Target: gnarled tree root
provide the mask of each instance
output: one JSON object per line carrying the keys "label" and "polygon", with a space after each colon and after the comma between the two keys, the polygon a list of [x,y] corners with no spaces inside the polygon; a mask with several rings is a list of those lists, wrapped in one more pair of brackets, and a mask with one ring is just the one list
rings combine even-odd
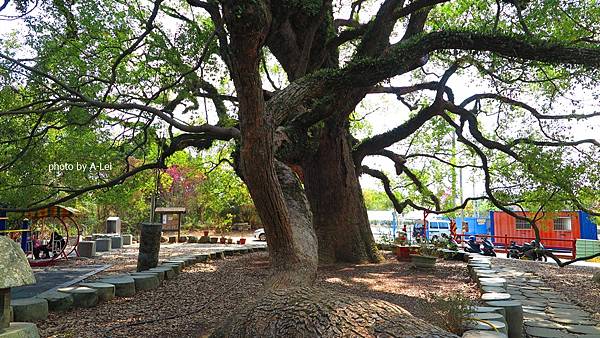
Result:
{"label": "gnarled tree root", "polygon": [[300,287],[283,290],[269,290],[255,301],[245,307],[235,315],[227,319],[223,325],[213,333],[210,337],[278,337],[416,337],[458,337],[435,326],[415,317],[399,306],[382,300],[365,298],[339,293],[313,287]]}

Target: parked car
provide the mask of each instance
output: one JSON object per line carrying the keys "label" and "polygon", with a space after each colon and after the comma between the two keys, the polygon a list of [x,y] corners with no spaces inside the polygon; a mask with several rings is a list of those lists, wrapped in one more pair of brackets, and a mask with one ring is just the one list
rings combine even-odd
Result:
{"label": "parked car", "polygon": [[254,233],[254,238],[255,238],[261,241],[266,241],[267,238],[266,235],[264,228],[259,228],[261,229],[257,229]]}

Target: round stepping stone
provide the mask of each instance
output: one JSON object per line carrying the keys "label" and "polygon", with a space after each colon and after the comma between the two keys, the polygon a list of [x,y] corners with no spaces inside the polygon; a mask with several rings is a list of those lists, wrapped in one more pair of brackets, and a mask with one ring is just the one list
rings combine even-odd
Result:
{"label": "round stepping stone", "polygon": [[135,287],[136,291],[153,289],[158,287],[160,284],[158,276],[155,274],[139,274],[135,275],[131,275],[131,278],[133,278],[135,282]]}
{"label": "round stepping stone", "polygon": [[91,288],[97,290],[98,300],[101,301],[109,301],[115,297],[115,286],[112,284],[97,282],[91,282],[87,283],[80,283],[79,286]]}
{"label": "round stepping stone", "polygon": [[164,279],[164,272],[153,271],[145,270],[147,271],[131,273],[130,275],[132,276],[141,275],[146,275],[148,274],[153,275],[157,277],[159,281],[159,285]]}
{"label": "round stepping stone", "polygon": [[182,270],[182,265],[178,264],[168,263],[166,263],[161,266],[171,267],[173,271],[174,271],[176,275],[180,274]]}
{"label": "round stepping stone", "polygon": [[161,273],[164,275],[164,279],[170,280],[171,279],[175,278],[177,272],[173,271],[172,267],[164,266],[158,266],[160,267],[156,267],[145,271],[157,272]]}
{"label": "round stepping stone", "polygon": [[129,276],[125,276],[121,277],[117,277],[103,278],[99,282],[111,284],[115,286],[115,296],[120,297],[130,297],[134,295],[136,291],[135,286],[135,280]]}
{"label": "round stepping stone", "polygon": [[[504,285],[502,286],[506,288],[507,284],[507,282],[505,278],[496,277],[492,277],[490,278],[481,278],[479,279],[480,283],[494,283]],[[481,284],[484,285],[488,285],[486,284]]]}
{"label": "round stepping stone", "polygon": [[530,326],[525,327],[525,331],[528,335],[536,337],[553,338],[565,338],[566,336],[564,332],[560,330],[554,329],[545,328]]}
{"label": "round stepping stone", "polygon": [[11,305],[13,309],[13,317],[16,322],[33,322],[47,319],[48,315],[48,302],[42,298],[33,297],[31,298],[15,299],[11,300]]}
{"label": "round stepping stone", "polygon": [[481,299],[484,301],[494,301],[507,300],[511,299],[511,295],[507,293],[503,293],[489,292],[490,293],[486,293],[482,294]]}
{"label": "round stepping stone", "polygon": [[[482,291],[487,292],[493,292],[502,293],[506,293],[506,289],[499,287],[483,286],[481,287]],[[513,294],[509,292],[511,295]]]}
{"label": "round stepping stone", "polygon": [[549,306],[553,308],[562,309],[572,309],[578,310],[582,309],[578,306],[573,304],[565,303],[549,302],[548,305]]}
{"label": "round stepping stone", "polygon": [[474,330],[470,330],[463,333],[462,338],[503,338],[507,337],[506,334],[498,332],[492,331]]}
{"label": "round stepping stone", "polygon": [[528,299],[524,296],[519,294],[512,294],[511,292],[511,299],[516,300],[523,300]]}
{"label": "round stepping stone", "polygon": [[496,321],[486,321],[486,323],[482,322],[474,321],[468,321],[464,324],[468,330],[478,330],[497,331],[505,334],[507,333],[507,329],[506,325],[502,322]]}
{"label": "round stepping stone", "polygon": [[225,255],[223,251],[219,251],[211,253],[211,258],[214,259],[221,259],[225,258]]}
{"label": "round stepping stone", "polygon": [[61,288],[57,290],[60,292],[67,293],[71,295],[73,298],[74,303],[73,303],[75,307],[87,308],[95,306],[98,302],[98,292],[94,289],[87,287],[81,286],[79,287],[71,287]]}
{"label": "round stepping stone", "polygon": [[471,309],[475,312],[473,313],[490,313],[494,312],[500,314],[504,317],[504,309],[499,307],[478,306],[477,306],[476,306]]}
{"label": "round stepping stone", "polygon": [[596,326],[586,325],[566,325],[565,328],[570,332],[578,334],[591,334],[600,335],[600,327]]}
{"label": "round stepping stone", "polygon": [[74,304],[74,299],[70,294],[54,291],[50,292],[45,292],[37,296],[40,298],[44,298],[48,303],[48,310],[56,312],[66,311],[72,308]]}
{"label": "round stepping stone", "polygon": [[500,314],[496,312],[489,312],[485,313],[470,313],[467,318],[472,318],[481,320],[490,321],[497,321],[505,323],[505,321],[504,317]]}
{"label": "round stepping stone", "polygon": [[530,326],[546,328],[555,329],[561,329],[564,327],[563,326],[557,323],[548,320],[540,319],[535,319],[533,320],[526,320],[524,323],[525,326]]}

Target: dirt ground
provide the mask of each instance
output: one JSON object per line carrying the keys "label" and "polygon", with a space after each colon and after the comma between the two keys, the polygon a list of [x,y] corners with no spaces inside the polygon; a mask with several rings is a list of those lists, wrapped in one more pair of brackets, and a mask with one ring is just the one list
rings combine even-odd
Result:
{"label": "dirt ground", "polygon": [[[51,313],[48,320],[37,323],[42,337],[204,337],[220,325],[224,319],[260,293],[263,282],[267,276],[269,263],[268,254],[263,252],[197,264],[188,268],[175,279],[166,281],[157,289],[141,292],[130,298],[118,298],[89,309],[78,309],[59,314]],[[473,283],[469,284],[465,264],[461,262],[439,262],[435,270],[427,272],[413,269],[410,264],[397,261],[389,255],[383,264],[347,265],[334,265],[320,268],[318,285],[337,291],[382,299],[401,305],[416,316],[441,326],[440,319],[434,314],[432,305],[427,300],[431,294],[461,293],[474,299],[478,296]],[[135,261],[123,254],[112,262],[128,268],[111,268],[110,273],[133,269]],[[160,250],[167,256],[167,251]]]}

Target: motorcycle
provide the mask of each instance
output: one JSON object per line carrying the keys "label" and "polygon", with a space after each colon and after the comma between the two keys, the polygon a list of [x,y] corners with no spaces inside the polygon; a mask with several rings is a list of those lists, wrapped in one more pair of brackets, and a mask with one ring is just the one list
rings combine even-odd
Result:
{"label": "motorcycle", "polygon": [[508,248],[508,258],[531,260],[536,261],[547,261],[547,257],[544,252],[545,251],[544,247],[540,242],[538,245],[534,239],[531,243],[526,242],[521,246],[517,245],[513,240]]}
{"label": "motorcycle", "polygon": [[494,246],[492,242],[486,238],[487,239],[482,240],[482,255],[487,256],[491,256],[495,257],[496,255],[495,251],[494,250]]}

